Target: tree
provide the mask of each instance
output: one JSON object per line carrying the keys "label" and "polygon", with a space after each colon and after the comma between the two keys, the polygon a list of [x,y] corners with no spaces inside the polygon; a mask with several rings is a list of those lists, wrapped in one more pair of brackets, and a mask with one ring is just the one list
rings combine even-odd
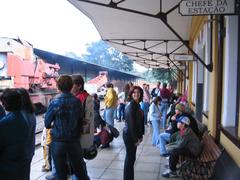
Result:
{"label": "tree", "polygon": [[128,72],[133,70],[133,61],[128,58],[128,57],[102,41],[97,41],[99,42],[94,42],[90,44],[88,44],[87,50],[87,54],[85,54],[82,56],[84,60],[87,60],[85,61],[108,67],[113,68],[117,70],[124,71]]}
{"label": "tree", "polygon": [[176,71],[173,69],[168,69],[160,68],[158,69],[152,69],[151,76],[155,78],[157,81],[166,82],[171,82],[175,81],[178,77],[176,74]]}
{"label": "tree", "polygon": [[65,56],[76,59],[81,60],[81,56],[80,58],[76,53],[72,52],[67,52],[66,51]]}

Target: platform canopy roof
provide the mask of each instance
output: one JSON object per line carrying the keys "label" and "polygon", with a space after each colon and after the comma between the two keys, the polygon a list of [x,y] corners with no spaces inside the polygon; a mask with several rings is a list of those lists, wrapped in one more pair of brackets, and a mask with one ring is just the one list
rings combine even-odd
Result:
{"label": "platform canopy roof", "polygon": [[180,0],[67,0],[82,12],[90,18],[96,27],[100,34],[102,39],[118,50],[127,55],[137,63],[148,68],[170,68],[178,70],[182,69],[182,66],[180,62],[175,60],[176,55],[188,55],[189,53],[188,42],[191,23],[191,16],[181,16],[178,11]]}

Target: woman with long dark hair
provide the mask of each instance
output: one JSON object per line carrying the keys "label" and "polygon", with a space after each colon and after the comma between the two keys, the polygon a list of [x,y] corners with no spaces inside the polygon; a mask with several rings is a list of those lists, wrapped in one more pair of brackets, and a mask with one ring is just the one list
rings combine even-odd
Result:
{"label": "woman with long dark hair", "polygon": [[21,112],[29,128],[29,136],[28,136],[30,144],[29,145],[31,146],[31,150],[28,155],[33,157],[35,149],[35,139],[36,121],[36,117],[34,111],[34,107],[30,98],[29,94],[27,90],[23,88],[21,88],[17,89],[17,91],[21,96]]}
{"label": "woman with long dark hair", "polygon": [[35,127],[36,122],[26,118],[23,112],[25,111],[28,112],[29,108],[27,108],[29,104],[22,104],[25,103],[29,103],[27,98],[23,95],[16,89],[7,89],[2,92],[1,101],[6,111],[10,112],[0,120],[0,179],[19,180],[29,180],[31,163],[34,152]]}
{"label": "woman with long dark hair", "polygon": [[124,180],[133,180],[134,178],[134,165],[136,158],[136,153],[137,147],[141,142],[143,137],[144,131],[144,116],[139,104],[142,100],[143,96],[143,91],[141,87],[137,86],[133,86],[129,93],[129,101],[125,109],[125,115],[126,125],[123,130],[123,139],[125,144],[126,150],[126,155],[124,165]]}

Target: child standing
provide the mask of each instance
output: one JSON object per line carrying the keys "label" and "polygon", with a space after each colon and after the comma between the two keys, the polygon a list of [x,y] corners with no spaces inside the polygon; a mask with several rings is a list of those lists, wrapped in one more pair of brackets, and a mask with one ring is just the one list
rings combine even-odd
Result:
{"label": "child standing", "polygon": [[51,137],[51,129],[47,129],[44,127],[42,134],[41,145],[43,148],[44,165],[42,167],[42,171],[45,172],[50,171],[51,169],[51,155],[50,151]]}

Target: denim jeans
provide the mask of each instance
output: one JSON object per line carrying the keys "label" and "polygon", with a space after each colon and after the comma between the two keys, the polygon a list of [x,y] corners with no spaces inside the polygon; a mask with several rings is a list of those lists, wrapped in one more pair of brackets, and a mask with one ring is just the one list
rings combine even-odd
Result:
{"label": "denim jeans", "polygon": [[169,133],[164,132],[159,135],[159,140],[160,144],[159,147],[160,151],[160,155],[167,154],[167,152],[165,146],[167,143],[168,141],[169,143],[171,134]]}
{"label": "denim jeans", "polygon": [[118,110],[118,118],[120,121],[124,119],[125,105],[124,103],[120,103]]}
{"label": "denim jeans", "polygon": [[54,164],[53,157],[51,160],[51,164],[52,168],[51,175],[56,177],[56,169]]}
{"label": "denim jeans", "polygon": [[159,142],[160,127],[160,120],[152,120],[153,133],[152,136],[152,145],[156,146]]}
{"label": "denim jeans", "polygon": [[169,104],[164,102],[162,102],[160,106],[160,111],[162,115],[162,128],[165,129],[166,125],[166,121],[167,111],[169,107]]}
{"label": "denim jeans", "polygon": [[141,104],[140,104],[142,111],[143,109],[144,115],[144,124],[147,125],[147,118],[149,110],[150,104],[147,102],[141,102]]}
{"label": "denim jeans", "polygon": [[123,132],[123,138],[125,145],[126,149],[126,153],[124,165],[124,173],[123,177],[124,176],[123,180],[134,180],[134,165],[136,158],[136,152],[137,148],[134,144],[134,143],[131,138],[129,134],[128,136],[127,134]]}
{"label": "denim jeans", "polygon": [[60,180],[66,180],[67,178],[67,171],[66,167],[67,157],[73,169],[73,173],[77,176],[78,179],[85,180],[89,180],[87,173],[86,165],[83,159],[82,153],[81,146],[79,142],[57,142],[53,141],[52,144],[52,155],[54,163],[56,169],[57,179]]}
{"label": "denim jeans", "polygon": [[105,111],[105,121],[110,125],[114,127],[114,112],[116,108],[107,108]]}

